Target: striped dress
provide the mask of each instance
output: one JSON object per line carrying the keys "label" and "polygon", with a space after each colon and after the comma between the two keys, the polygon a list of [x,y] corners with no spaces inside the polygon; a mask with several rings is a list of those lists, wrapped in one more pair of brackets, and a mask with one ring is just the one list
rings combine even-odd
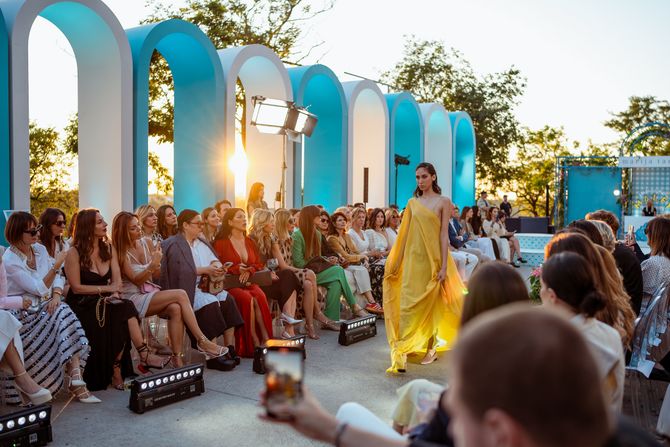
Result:
{"label": "striped dress", "polygon": [[[24,366],[29,375],[41,386],[47,389],[54,395],[64,386],[64,366],[74,355],[79,355],[82,372],[89,352],[88,341],[79,320],[67,304],[61,302],[52,316],[43,308],[36,312],[23,311],[12,311],[22,325],[19,331],[23,344]],[[7,250],[3,256],[3,261],[7,275],[8,294],[36,297],[50,297],[53,289],[62,287],[64,281],[59,275],[51,286],[47,288],[42,280],[51,268],[51,262],[45,248],[39,244],[35,244],[32,249],[35,257],[36,269],[28,267],[26,256],[14,249]],[[0,379],[0,388],[3,402],[10,404],[20,403],[21,399],[13,381],[6,376]]]}

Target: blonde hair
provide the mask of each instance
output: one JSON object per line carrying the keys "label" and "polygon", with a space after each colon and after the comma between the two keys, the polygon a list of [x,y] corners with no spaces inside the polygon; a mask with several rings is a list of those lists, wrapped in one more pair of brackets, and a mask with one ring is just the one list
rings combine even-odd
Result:
{"label": "blonde hair", "polygon": [[252,214],[249,229],[249,236],[257,245],[261,253],[267,257],[272,257],[272,237],[264,232],[264,227],[276,218],[271,211],[262,209],[255,209]]}
{"label": "blonde hair", "polygon": [[202,211],[201,216],[205,226],[202,227],[203,235],[205,236],[206,240],[211,242],[214,238],[219,229],[215,228],[214,230],[210,230],[210,226],[207,220],[212,211],[218,211],[213,207],[207,207]]}
{"label": "blonde hair", "polygon": [[279,209],[274,213],[275,221],[275,233],[274,233],[278,240],[282,242],[288,240],[292,240],[288,230],[288,221],[293,217],[290,211],[285,209]]}
{"label": "blonde hair", "polygon": [[136,210],[134,214],[137,215],[142,232],[146,236],[151,236],[151,234],[145,234],[144,229],[144,221],[148,216],[151,210],[153,210],[155,214],[156,212],[155,208],[152,205],[147,204],[139,206]]}
{"label": "blonde hair", "polygon": [[590,220],[590,222],[596,227],[600,234],[602,238],[603,242],[603,246],[611,253],[614,251],[616,243],[615,237],[611,227],[607,223],[603,221],[597,220]]}
{"label": "blonde hair", "polygon": [[352,211],[351,218],[351,222],[353,222],[358,216],[358,215],[362,214],[366,216],[366,223],[365,221],[362,228],[364,229],[366,228],[367,218],[367,214],[366,210],[362,208],[357,207]]}

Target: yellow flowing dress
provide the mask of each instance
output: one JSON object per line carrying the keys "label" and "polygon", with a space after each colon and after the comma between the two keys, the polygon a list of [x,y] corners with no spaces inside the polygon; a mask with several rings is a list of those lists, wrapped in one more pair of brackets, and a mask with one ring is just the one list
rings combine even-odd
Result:
{"label": "yellow flowing dress", "polygon": [[434,212],[415,199],[410,199],[404,213],[398,236],[386,261],[383,288],[383,300],[386,331],[391,351],[392,366],[386,371],[393,373],[405,368],[406,356],[412,353],[426,350],[429,339],[435,335],[446,344],[440,349],[450,349],[455,341],[460,323],[464,290],[464,286],[459,276],[456,265],[449,253],[447,260],[447,276],[444,282],[438,282],[437,277],[441,267],[440,220]]}

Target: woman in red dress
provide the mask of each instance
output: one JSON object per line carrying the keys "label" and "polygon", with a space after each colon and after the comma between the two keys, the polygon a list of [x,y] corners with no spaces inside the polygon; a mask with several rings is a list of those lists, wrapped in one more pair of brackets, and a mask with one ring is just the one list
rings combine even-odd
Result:
{"label": "woman in red dress", "polygon": [[[221,229],[214,240],[214,248],[219,258],[222,263],[230,262],[234,264],[227,270],[233,274],[239,274],[241,283],[246,283],[252,274],[264,268],[261,259],[254,242],[246,236],[247,220],[244,211],[238,208],[232,208],[227,210],[223,217]],[[267,299],[263,291],[255,284],[248,283],[246,287],[227,290],[234,298],[245,323],[243,327],[236,329],[236,345],[239,350],[239,355],[243,357],[254,357],[254,348],[265,343],[272,336],[272,321]]]}

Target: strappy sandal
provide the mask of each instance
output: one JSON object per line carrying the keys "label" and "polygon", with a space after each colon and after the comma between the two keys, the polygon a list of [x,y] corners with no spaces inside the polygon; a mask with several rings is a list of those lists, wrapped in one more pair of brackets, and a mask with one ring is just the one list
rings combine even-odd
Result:
{"label": "strappy sandal", "polygon": [[112,387],[118,390],[123,391],[124,389],[124,383],[123,378],[121,375],[121,361],[119,360],[115,360],[113,364],[113,369],[116,370],[118,369],[119,373],[119,376],[121,376],[121,382],[114,383],[114,376],[112,379]]}
{"label": "strappy sandal", "polygon": [[87,386],[83,379],[80,367],[72,368],[69,373],[68,379],[70,387],[78,387]]}
{"label": "strappy sandal", "polygon": [[69,388],[71,393],[79,402],[89,404],[101,403],[102,401],[91,393],[85,386],[80,386],[73,389]]}
{"label": "strappy sandal", "polygon": [[200,353],[204,354],[207,360],[208,360],[224,356],[229,352],[228,348],[216,345],[218,349],[214,353],[206,350],[201,347],[201,343],[204,343],[210,341],[204,336],[198,340],[196,344],[197,349]]}
{"label": "strappy sandal", "polygon": [[179,368],[185,365],[183,363],[184,354],[180,352],[175,352],[170,356],[169,365],[172,368]]}
{"label": "strappy sandal", "polygon": [[151,368],[163,369],[169,361],[169,359],[165,359],[159,356],[150,353],[148,345],[145,343],[136,349],[140,357],[140,362],[138,365],[138,369],[144,374],[149,373]]}

